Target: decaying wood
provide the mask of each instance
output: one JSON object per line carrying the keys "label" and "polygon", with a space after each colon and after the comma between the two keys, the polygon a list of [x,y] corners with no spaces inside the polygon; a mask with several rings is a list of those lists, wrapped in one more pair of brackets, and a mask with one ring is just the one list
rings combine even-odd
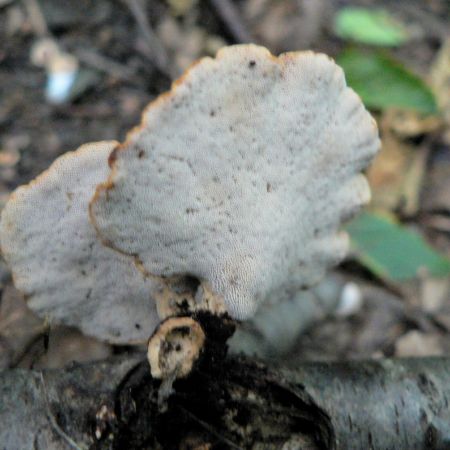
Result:
{"label": "decaying wood", "polygon": [[248,359],[232,357],[221,360],[208,355],[188,378],[176,381],[173,386],[174,391],[165,405],[158,404],[159,381],[151,379],[147,363],[133,357],[118,357],[105,362],[59,370],[37,371],[11,370],[0,373],[0,441],[6,449],[54,449],[77,448],[110,449],[246,448],[257,449],[397,449],[450,449],[450,358],[431,358],[358,362],[319,363],[309,362],[300,365],[295,371],[271,370]]}
{"label": "decaying wood", "polygon": [[82,366],[78,364],[63,370],[31,371],[19,369],[0,371],[0,448],[10,450],[86,449],[92,444],[95,430],[97,412],[102,406],[111,409],[115,390],[128,371],[137,364],[138,360],[134,356]]}

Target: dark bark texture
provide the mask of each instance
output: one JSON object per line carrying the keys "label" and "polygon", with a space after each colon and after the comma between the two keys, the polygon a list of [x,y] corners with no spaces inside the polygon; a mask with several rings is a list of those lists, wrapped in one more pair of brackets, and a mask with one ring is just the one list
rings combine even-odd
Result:
{"label": "dark bark texture", "polygon": [[85,365],[75,365],[66,369],[59,369],[40,371],[32,371],[21,369],[5,370],[0,373],[0,450],[60,450],[82,448],[88,448],[93,443],[98,411],[102,404],[112,408],[116,389],[123,378],[139,361],[135,358],[119,358],[108,361]]}
{"label": "dark bark texture", "polygon": [[172,395],[165,399],[159,392],[169,389],[150,377],[147,363],[133,357],[117,357],[108,361],[61,370],[35,371],[11,370],[0,373],[0,448],[9,450],[46,449],[225,449],[370,449],[383,450],[450,449],[450,359],[438,358],[322,363],[306,362],[293,371],[267,368],[249,359],[233,357],[215,359],[214,354],[202,359],[189,377],[174,383]]}

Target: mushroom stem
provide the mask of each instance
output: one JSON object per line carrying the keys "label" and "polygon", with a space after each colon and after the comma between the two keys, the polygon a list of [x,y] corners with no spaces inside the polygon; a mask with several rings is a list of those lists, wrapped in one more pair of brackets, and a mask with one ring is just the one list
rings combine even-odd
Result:
{"label": "mushroom stem", "polygon": [[148,345],[148,352],[147,354],[152,376],[158,379],[172,379],[185,377],[190,373],[195,362],[198,358],[205,342],[205,334],[199,323],[190,317],[171,317],[164,321],[157,329],[150,339]]}

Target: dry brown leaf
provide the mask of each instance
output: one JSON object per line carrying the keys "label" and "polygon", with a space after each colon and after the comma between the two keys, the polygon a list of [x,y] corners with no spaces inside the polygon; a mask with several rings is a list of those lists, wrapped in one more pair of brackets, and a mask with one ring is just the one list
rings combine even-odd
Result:
{"label": "dry brown leaf", "polygon": [[450,279],[446,278],[424,278],[421,283],[421,305],[424,311],[428,313],[434,313],[438,311],[447,303],[449,303],[450,297]]}
{"label": "dry brown leaf", "polygon": [[382,148],[369,169],[367,174],[372,190],[372,206],[379,209],[400,211],[406,215],[412,215],[417,212],[419,205],[419,197],[424,177],[427,152],[404,142],[391,130],[389,123],[384,116],[381,121],[382,138]]}
{"label": "dry brown leaf", "polygon": [[432,115],[424,116],[413,110],[402,110],[392,109],[386,111],[384,114],[384,119],[388,123],[391,130],[400,138],[410,138],[437,131],[442,125],[442,120],[440,117]]}
{"label": "dry brown leaf", "polygon": [[105,359],[111,355],[112,350],[111,346],[88,336],[84,336],[76,330],[64,327],[58,327],[50,330],[48,348],[42,352],[38,360],[33,362],[33,368],[61,368],[73,362],[87,362]]}
{"label": "dry brown leaf", "polygon": [[412,330],[398,339],[395,345],[395,355],[398,357],[413,357],[436,356],[443,355],[443,350],[441,344],[441,339],[439,335],[435,334],[426,334],[416,330]]}

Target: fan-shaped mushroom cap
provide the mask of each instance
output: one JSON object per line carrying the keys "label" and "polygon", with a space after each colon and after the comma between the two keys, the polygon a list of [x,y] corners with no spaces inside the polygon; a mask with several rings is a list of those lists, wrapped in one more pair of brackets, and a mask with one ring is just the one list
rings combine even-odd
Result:
{"label": "fan-shaped mushroom cap", "polygon": [[100,234],[109,245],[136,258],[147,273],[166,276],[189,274],[209,283],[215,293],[224,299],[227,309],[233,317],[241,319],[250,317],[262,301],[282,299],[300,288],[316,282],[327,267],[342,259],[347,250],[347,236],[338,232],[341,223],[369,200],[370,192],[365,178],[359,174],[369,163],[380,146],[376,125],[359,98],[345,83],[343,71],[327,56],[310,52],[287,53],[276,58],[263,48],[251,45],[224,48],[215,59],[204,58],[175,83],[170,93],[163,95],[146,110],[142,123],[111,156],[113,170],[108,183],[98,189],[91,207],[91,214]]}
{"label": "fan-shaped mushroom cap", "polygon": [[41,316],[49,316],[50,320],[78,327],[87,334],[118,343],[127,343],[146,340],[159,321],[152,295],[156,288],[155,282],[146,278],[136,268],[130,258],[103,246],[89,220],[88,205],[97,185],[106,179],[109,172],[108,157],[118,142],[106,141],[86,145],[57,159],[49,169],[29,184],[16,190],[2,212],[0,228],[0,239],[3,255],[12,268],[15,284],[29,298],[29,306]]}

